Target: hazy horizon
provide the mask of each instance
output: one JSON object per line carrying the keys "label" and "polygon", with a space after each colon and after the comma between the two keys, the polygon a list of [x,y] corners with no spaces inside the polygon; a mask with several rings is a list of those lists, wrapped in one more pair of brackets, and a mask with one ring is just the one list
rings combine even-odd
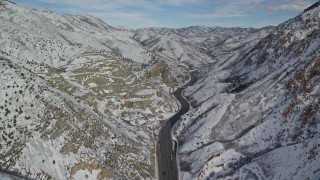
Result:
{"label": "hazy horizon", "polygon": [[41,8],[51,10],[55,12],[62,13],[89,15],[97,17],[109,24],[119,26],[124,26],[130,28],[161,27],[169,27],[176,28],[194,26],[211,26],[234,27],[251,27],[258,28],[271,25],[277,25],[299,14],[307,7],[316,2],[316,0],[284,0],[280,1],[276,0],[245,0],[241,1],[231,0],[227,1],[221,0],[209,1],[211,0],[154,0],[150,1],[144,0],[93,0],[89,1],[83,0],[74,1],[52,0],[12,0],[13,2],[35,8]]}

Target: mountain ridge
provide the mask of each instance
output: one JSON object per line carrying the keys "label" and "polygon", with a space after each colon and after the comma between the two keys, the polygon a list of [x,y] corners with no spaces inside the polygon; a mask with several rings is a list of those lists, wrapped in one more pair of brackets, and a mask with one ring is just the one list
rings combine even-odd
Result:
{"label": "mountain ridge", "polygon": [[192,87],[188,87],[184,94],[192,101],[193,108],[176,127],[175,133],[179,141],[180,171],[182,178],[215,179],[221,178],[234,179],[300,179],[304,178],[315,179],[319,176],[319,132],[319,98],[320,93],[319,60],[319,50],[320,41],[319,30],[320,8],[315,8],[277,26],[272,32],[243,54],[226,62],[211,65],[198,75],[199,81]]}

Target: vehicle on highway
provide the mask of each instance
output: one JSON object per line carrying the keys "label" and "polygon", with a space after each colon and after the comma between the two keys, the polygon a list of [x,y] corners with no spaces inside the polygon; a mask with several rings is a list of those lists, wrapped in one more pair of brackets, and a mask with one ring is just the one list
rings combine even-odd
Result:
{"label": "vehicle on highway", "polygon": [[172,140],[172,151],[175,152],[177,147],[177,142],[174,140]]}

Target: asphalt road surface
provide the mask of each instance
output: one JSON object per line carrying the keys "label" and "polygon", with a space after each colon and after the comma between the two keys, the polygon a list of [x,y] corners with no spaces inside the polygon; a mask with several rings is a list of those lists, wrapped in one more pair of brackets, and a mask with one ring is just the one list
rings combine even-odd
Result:
{"label": "asphalt road surface", "polygon": [[184,98],[182,94],[184,89],[188,86],[192,85],[196,80],[196,75],[195,77],[196,72],[193,72],[189,74],[191,78],[189,82],[183,87],[178,88],[173,94],[180,103],[181,107],[179,111],[163,125],[159,133],[157,147],[158,166],[159,180],[177,180],[178,178],[178,174],[176,156],[176,151],[177,147],[176,143],[173,143],[171,131],[172,130],[172,126],[179,120],[181,116],[188,112],[189,108],[190,110],[190,105],[186,99]]}

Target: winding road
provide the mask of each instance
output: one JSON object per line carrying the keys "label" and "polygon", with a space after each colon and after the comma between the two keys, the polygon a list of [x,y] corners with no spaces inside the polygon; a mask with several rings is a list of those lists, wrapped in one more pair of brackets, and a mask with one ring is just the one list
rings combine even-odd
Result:
{"label": "winding road", "polygon": [[[162,126],[158,136],[157,150],[158,166],[159,180],[178,180],[178,174],[176,157],[176,153],[177,145],[173,148],[172,131],[172,126],[179,120],[181,116],[188,112],[190,108],[189,102],[184,98],[183,94],[183,90],[187,87],[193,84],[197,80],[195,74],[196,76],[197,71],[195,71],[190,73],[190,78],[189,82],[172,93],[179,102],[181,106],[179,111],[164,124]],[[13,179],[29,179],[24,177],[18,173],[10,171],[0,168],[0,177],[10,177]]]}
{"label": "winding road", "polygon": [[164,124],[162,126],[158,136],[157,151],[158,168],[158,172],[159,180],[177,180],[178,178],[178,174],[176,156],[176,149],[177,144],[173,145],[172,135],[171,130],[172,132],[172,126],[179,120],[181,116],[188,112],[190,108],[190,105],[188,101],[184,98],[183,93],[182,95],[184,89],[188,86],[192,85],[197,80],[195,74],[196,76],[197,71],[195,71],[190,73],[190,78],[189,82],[182,87],[178,88],[173,94],[178,101],[179,101],[181,106],[179,111]]}

